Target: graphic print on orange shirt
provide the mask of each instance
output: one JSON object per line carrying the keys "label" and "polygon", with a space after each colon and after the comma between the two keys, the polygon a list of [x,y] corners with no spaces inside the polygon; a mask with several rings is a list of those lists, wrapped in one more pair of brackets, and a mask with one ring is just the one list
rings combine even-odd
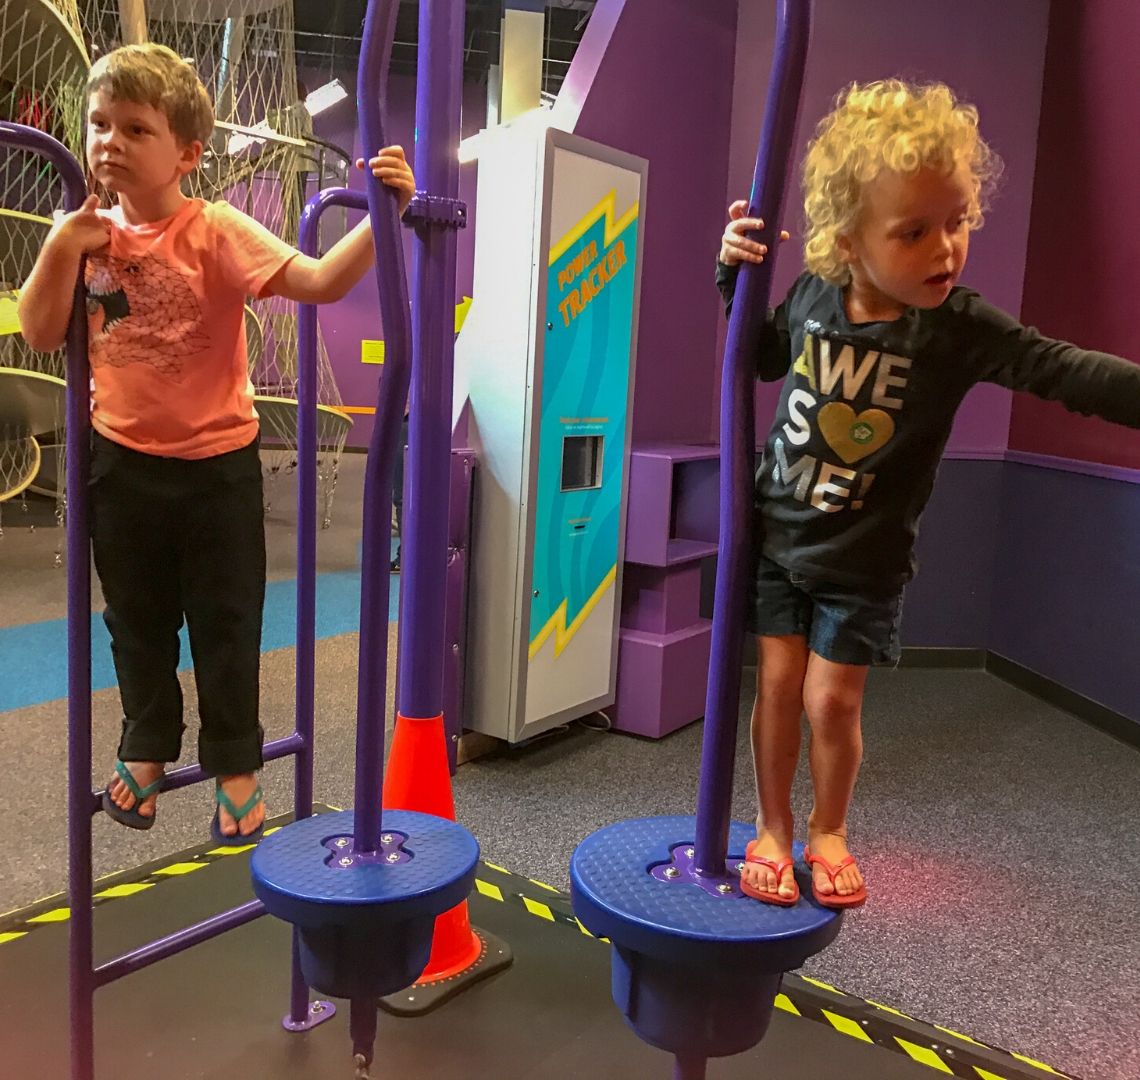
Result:
{"label": "graphic print on orange shirt", "polygon": [[[203,331],[201,307],[189,284],[174,266],[151,254],[126,259],[97,253],[88,259],[86,278],[89,314],[94,317],[91,325],[90,352],[92,366],[124,367],[133,364],[146,364],[163,374],[177,379],[183,372],[183,360],[209,349],[209,339]],[[103,319],[96,318],[101,310]]]}

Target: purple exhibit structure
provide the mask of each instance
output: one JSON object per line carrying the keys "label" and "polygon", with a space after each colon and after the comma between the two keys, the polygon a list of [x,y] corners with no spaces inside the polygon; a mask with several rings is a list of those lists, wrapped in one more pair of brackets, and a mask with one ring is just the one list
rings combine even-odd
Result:
{"label": "purple exhibit structure", "polygon": [[[387,642],[391,482],[400,422],[410,379],[410,322],[395,195],[371,178],[367,194],[378,255],[377,273],[389,354],[366,471],[357,752],[356,812],[312,816],[316,499],[315,310],[302,308],[299,407],[297,702],[296,731],[263,747],[265,761],[295,756],[295,824],[262,842],[253,856],[254,891],[260,897],[103,963],[94,965],[91,817],[101,809],[101,792],[91,791],[91,604],[89,508],[89,366],[82,266],[67,334],[68,750],[70,1076],[74,1080],[95,1080],[94,994],[102,987],[271,912],[294,924],[293,980],[287,1030],[304,1031],[334,1014],[329,1002],[309,1003],[309,985],[349,1000],[357,1077],[366,1077],[373,1053],[378,998],[413,982],[428,961],[435,917],[465,899],[473,885],[479,847],[465,828],[427,814],[381,811]],[[386,146],[380,112],[380,88],[386,81],[398,0],[372,0],[368,6],[358,82],[364,144]],[[66,210],[76,210],[88,194],[82,168],[61,143],[34,128],[0,121],[0,144],[40,154],[61,176]],[[427,609],[443,611],[446,508],[436,530],[441,532],[438,575],[430,567],[405,596],[405,610],[417,610],[427,593]],[[302,244],[314,251],[318,216],[329,204],[360,205],[343,192],[319,195],[306,210]],[[199,765],[166,774],[163,792],[207,779]],[[425,485],[414,460],[408,488],[417,495]],[[442,630],[424,649],[443,652]]]}
{"label": "purple exhibit structure", "polygon": [[631,455],[624,576],[621,609],[616,700],[610,714],[614,730],[655,738],[661,738],[704,715],[706,681],[711,651],[712,623],[701,615],[703,565],[717,553],[718,448],[712,445],[634,444]]}
{"label": "purple exhibit structure", "polygon": [[[70,492],[67,514],[68,728],[69,940],[70,1070],[71,1080],[93,1080],[95,1075],[94,996],[97,989],[264,915],[262,903],[253,900],[95,966],[94,956],[91,818],[101,810],[101,792],[91,791],[91,604],[89,506],[87,483],[90,462],[89,369],[83,275],[81,267],[67,337],[67,485]],[[300,819],[312,814],[312,750],[313,732],[311,673],[308,677],[308,711],[304,708],[306,671],[311,672],[313,640],[313,607],[304,603],[305,590],[311,597],[315,568],[311,559],[299,572],[297,676],[299,691],[295,732],[266,744],[262,752],[266,761],[295,756],[295,815]],[[0,144],[41,154],[58,170],[63,183],[66,209],[73,210],[87,197],[83,169],[60,143],[36,129],[0,121]],[[336,1008],[327,1002],[311,1002],[295,948],[290,1007],[285,1026],[302,1032],[332,1017]],[[188,766],[166,774],[162,791],[178,789],[208,779],[200,766]],[[315,479],[309,513],[315,516]]]}
{"label": "purple exhibit structure", "polygon": [[[254,890],[268,911],[296,927],[302,970],[309,983],[327,994],[351,999],[350,1025],[358,1077],[365,1077],[373,1058],[379,1000],[415,981],[430,961],[436,918],[464,901],[473,886],[479,847],[468,831],[450,820],[410,810],[382,810],[387,661],[391,489],[401,421],[411,379],[411,323],[395,194],[370,176],[367,199],[377,251],[376,268],[386,345],[385,370],[366,464],[358,678],[355,809],[295,822],[260,843],[250,863]],[[452,309],[454,238],[452,231],[425,229],[419,241],[436,250],[417,260],[417,378],[411,430],[404,545],[406,578],[401,623],[401,703],[411,702],[404,715],[438,717],[442,713],[445,575],[447,556],[447,501],[426,497],[429,491],[446,490],[450,448],[448,366],[425,327]],[[386,146],[379,93],[386,80],[398,6],[397,0],[372,0],[368,6],[358,74],[358,105],[364,147]],[[437,78],[421,70],[422,144],[432,144],[434,123],[454,112],[455,72]],[[450,37],[456,32],[456,0],[424,0],[420,27]],[[430,193],[417,196],[421,220],[449,209]],[[313,368],[314,310],[305,317],[306,366]]]}
{"label": "purple exhibit structure", "polygon": [[[627,1022],[644,1041],[674,1055],[674,1080],[702,1080],[709,1057],[737,1054],[757,1044],[767,1029],[782,975],[831,943],[840,931],[841,915],[814,903],[807,888],[792,908],[763,904],[744,896],[738,885],[745,845],[754,835],[754,825],[729,821],[744,634],[744,601],[751,537],[754,436],[753,373],[758,334],[767,310],[774,254],[759,267],[745,264],[738,281],[726,348],[721,401],[721,512],[715,609],[697,814],[623,821],[597,831],[580,843],[571,860],[571,894],[576,915],[590,932],[612,940],[612,993]],[[811,0],[779,0],[776,50],[750,201],[750,215],[764,218],[766,229],[757,236],[774,253],[810,35]]]}

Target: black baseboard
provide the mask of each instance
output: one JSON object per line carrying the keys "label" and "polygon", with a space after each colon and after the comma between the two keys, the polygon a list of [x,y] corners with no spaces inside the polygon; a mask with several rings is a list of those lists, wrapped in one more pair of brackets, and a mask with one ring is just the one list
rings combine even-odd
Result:
{"label": "black baseboard", "polygon": [[1140,749],[1140,724],[1046,677],[1007,658],[983,649],[957,648],[905,648],[899,667],[934,669],[983,670],[1057,708],[1070,713],[1079,719],[1129,745]]}
{"label": "black baseboard", "polygon": [[1046,702],[1075,716],[1094,727],[1133,747],[1140,749],[1140,724],[1038,673],[1004,657],[991,652],[987,654],[985,666],[986,671]]}
{"label": "black baseboard", "polygon": [[[899,667],[908,669],[983,670],[1102,731],[1130,746],[1140,749],[1140,723],[1135,721],[1013,661],[984,649],[912,647],[903,649]],[[743,666],[755,673],[755,655],[754,640],[750,635]]]}
{"label": "black baseboard", "polygon": [[898,666],[909,668],[944,669],[982,669],[986,667],[987,650],[974,648],[951,648],[913,647],[904,649]]}

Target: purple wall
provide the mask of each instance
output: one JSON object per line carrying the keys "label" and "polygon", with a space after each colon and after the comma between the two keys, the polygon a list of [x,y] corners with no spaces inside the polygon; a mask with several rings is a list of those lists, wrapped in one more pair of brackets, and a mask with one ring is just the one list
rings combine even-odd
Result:
{"label": "purple wall", "polygon": [[1140,683],[1136,676],[1136,613],[1140,600],[1140,563],[1135,556],[1135,538],[1140,535],[1140,485],[1006,462],[1001,501],[1001,539],[996,564],[990,649],[1140,723]]}
{"label": "purple wall", "polygon": [[[1133,310],[1140,276],[1135,257],[1140,228],[1140,208],[1135,195],[1135,177],[1140,169],[1140,146],[1134,137],[1136,101],[1140,98],[1140,69],[1129,58],[1140,43],[1140,7],[1130,0],[1053,0],[1042,99],[1042,116],[1022,319],[1052,335],[1140,361],[1140,329]],[[1135,674],[1133,623],[1140,603],[1140,565],[1133,554],[1140,529],[1140,472],[1116,480],[1010,463],[1004,466],[1000,544],[995,570],[991,649],[1140,723],[1140,695]],[[1136,431],[1073,415],[1059,406],[1018,393],[1013,406],[1009,450],[1140,469],[1140,436]]]}
{"label": "purple wall", "polygon": [[1006,467],[1001,461],[944,460],[933,495],[922,520],[916,551],[920,571],[906,591],[900,635],[903,647],[984,649],[989,641],[996,566],[999,547],[1003,471]]}
{"label": "purple wall", "polygon": [[[1140,286],[1140,268],[1136,256],[1140,240],[1140,201],[1136,196],[1136,178],[1140,173],[1140,140],[1135,139],[1137,103],[1140,99],[1140,67],[1133,58],[1140,43],[1140,5],[1131,0],[1053,0],[1043,99],[1037,176],[1023,318],[1051,335],[1140,361],[1140,323],[1136,319],[1135,296]],[[1019,394],[1014,405],[1010,444],[1012,449],[1140,468],[1140,436],[1137,432],[1068,413],[1062,407]]]}
{"label": "purple wall", "polygon": [[[320,308],[319,320],[343,402],[350,407],[375,407],[381,366],[361,364],[361,341],[384,338],[374,276],[369,273],[340,303]],[[347,150],[351,148],[354,159],[362,155],[356,121],[355,98],[355,72],[343,71],[338,76],[349,91],[350,97],[316,118],[314,134]],[[469,226],[458,233],[456,302],[471,294],[476,217],[475,204],[477,166],[471,163],[461,170],[460,195],[469,205]],[[393,141],[402,144],[410,161],[414,156],[415,82],[408,76],[392,76],[387,128]],[[463,130],[465,136],[479,130],[486,123],[486,88],[470,84],[465,86]],[[366,446],[371,433],[372,416],[356,414],[349,446]],[[353,169],[349,187],[363,191],[365,174]],[[411,275],[411,230],[404,229],[405,258]],[[309,79],[311,89],[328,80],[327,74]],[[349,212],[350,228],[363,215]]]}
{"label": "purple wall", "polygon": [[720,232],[732,96],[732,67],[736,35],[737,0],[600,0],[566,80],[578,114],[573,132],[650,160],[644,220],[645,241],[633,423],[634,441],[707,441],[716,388],[716,327],[723,316],[711,281],[715,243]]}
{"label": "purple wall", "polygon": [[[816,0],[813,33],[799,133],[798,162],[818,120],[828,111],[836,94],[848,83],[892,76],[945,82],[980,109],[983,134],[1005,159],[1006,174],[999,196],[983,230],[976,234],[963,283],[978,289],[992,302],[1016,314],[1020,310],[1036,152],[1035,148],[1049,7],[1040,0],[959,0],[944,4],[916,3],[912,0]],[[770,67],[775,25],[775,0],[752,0],[741,4],[728,184],[720,203],[720,224],[710,239],[720,236],[728,201],[748,195]],[[972,392],[960,413],[948,450],[1001,455],[1007,444],[1011,394],[998,388],[981,387]],[[786,224],[793,237],[778,263],[774,295],[781,298],[802,268],[799,245],[801,214],[797,185],[795,201],[786,208]],[[776,399],[776,387],[763,387],[758,398],[759,428],[770,422]]]}

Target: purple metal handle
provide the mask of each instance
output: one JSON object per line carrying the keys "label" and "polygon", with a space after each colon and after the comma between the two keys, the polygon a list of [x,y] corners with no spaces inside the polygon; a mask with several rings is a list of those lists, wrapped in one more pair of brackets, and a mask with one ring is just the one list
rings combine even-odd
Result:
{"label": "purple metal handle", "polygon": [[[311,303],[298,306],[298,528],[296,546],[297,569],[296,654],[296,731],[300,734],[311,758],[314,732],[315,700],[316,544],[317,540],[316,511],[318,431],[317,368],[317,307]],[[367,198],[363,193],[337,188],[324,190],[313,196],[303,209],[299,229],[299,251],[311,257],[319,256],[319,226],[321,217],[328,208],[339,206],[359,210],[368,210]],[[295,820],[301,820],[312,815],[312,773],[310,769],[304,777],[298,776],[295,792]],[[378,660],[386,669],[387,634],[383,635],[383,653]]]}
{"label": "purple metal handle", "polygon": [[[90,794],[91,743],[91,604],[87,482],[90,454],[89,423],[89,373],[85,289],[81,262],[67,334],[66,426],[67,436],[66,477],[67,605],[68,633],[68,755],[69,901],[72,914],[69,938],[72,1077],[76,1080],[89,1080],[93,1075],[93,951],[91,817],[96,808]],[[36,153],[50,161],[62,176],[65,210],[77,210],[88,195],[83,169],[60,142],[35,128],[0,121],[0,144]]]}
{"label": "purple metal handle", "polygon": [[[354,846],[358,852],[374,852],[379,845],[384,751],[387,640],[390,587],[391,496],[394,466],[410,378],[411,358],[410,313],[396,193],[368,172],[366,190],[376,252],[375,264],[385,341],[385,361],[374,426],[369,447],[365,475],[356,756]],[[386,85],[398,6],[397,0],[373,0],[368,4],[358,69],[358,107],[365,158],[386,145],[380,90]]]}
{"label": "purple metal handle", "polygon": [[789,174],[811,27],[811,0],[780,0],[775,52],[748,214],[764,218],[765,228],[754,236],[770,249],[762,265],[744,263],[737,282],[728,333],[722,379],[720,422],[721,438],[720,521],[714,615],[696,825],[695,858],[699,872],[723,877],[729,826],[743,648],[746,589],[752,547],[755,435],[754,385],[755,355],[768,304],[778,245],[779,221]]}
{"label": "purple metal handle", "polygon": [[[295,713],[296,731],[300,738],[295,774],[295,821],[301,821],[313,814],[313,760],[315,725],[315,672],[317,435],[318,431],[317,396],[317,306],[303,303],[298,307],[298,390],[297,595],[295,676],[296,684]],[[319,225],[322,214],[333,205],[367,211],[366,196],[342,188],[320,191],[303,208],[299,229],[299,251],[314,258],[319,255]],[[303,1024],[309,1013],[309,990],[300,971],[298,931],[294,928],[292,981],[290,999],[290,1022]],[[383,636],[383,654],[378,661],[387,670],[387,635]]]}
{"label": "purple metal handle", "polygon": [[[399,628],[398,671],[399,714],[408,719],[433,719],[443,712],[444,657],[454,342],[456,235],[462,216],[417,217],[415,228],[413,317],[415,362],[409,430],[407,495],[403,519],[402,556],[403,602]],[[419,11],[420,54],[417,93],[415,175],[425,192],[420,201],[456,208],[459,188],[459,164],[456,152],[460,136],[464,4],[459,0],[421,0]]]}

